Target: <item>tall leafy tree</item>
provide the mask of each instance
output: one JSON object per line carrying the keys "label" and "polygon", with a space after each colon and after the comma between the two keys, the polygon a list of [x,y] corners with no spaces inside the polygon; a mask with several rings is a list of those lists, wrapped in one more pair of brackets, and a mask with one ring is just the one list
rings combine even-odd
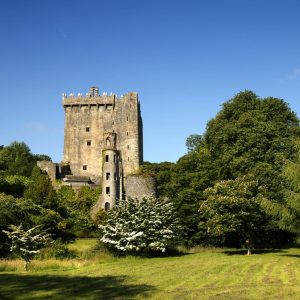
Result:
{"label": "tall leafy tree", "polygon": [[282,158],[293,158],[295,151],[293,140],[294,136],[299,134],[299,123],[295,113],[291,111],[288,105],[282,99],[272,98],[268,98],[262,99],[258,97],[251,91],[246,91],[240,93],[224,104],[222,109],[215,118],[208,123],[206,132],[204,136],[205,143],[209,150],[218,170],[218,179],[233,179],[254,169],[258,163],[270,164],[273,170],[280,171],[283,163]]}
{"label": "tall leafy tree", "polygon": [[45,160],[51,160],[49,156],[43,155],[36,155],[32,154],[29,147],[23,142],[12,142],[11,144],[5,147],[0,148],[0,175],[20,175],[29,177],[31,174],[33,168],[36,164],[37,161],[42,159]]}
{"label": "tall leafy tree", "polygon": [[[295,161],[296,155],[294,139],[299,136],[299,122],[296,115],[282,99],[272,98],[260,98],[251,91],[245,91],[238,94],[228,101],[224,103],[222,108],[215,118],[209,121],[204,134],[197,147],[192,148],[190,152],[178,160],[172,169],[172,176],[168,186],[168,192],[170,199],[174,199],[176,205],[183,224],[188,228],[187,243],[203,242],[206,237],[196,226],[196,221],[200,219],[196,217],[197,209],[206,198],[203,191],[221,181],[233,180],[252,173],[258,185],[264,189],[265,205],[269,204],[269,212],[272,205],[276,204],[280,207],[284,207],[287,184],[287,179],[283,172],[285,160]],[[279,238],[280,227],[279,216],[274,214],[269,216],[269,233],[277,230],[276,238]]]}
{"label": "tall leafy tree", "polygon": [[290,160],[286,160],[284,166],[283,171],[283,175],[285,179],[286,185],[283,196],[283,201],[279,203],[266,202],[266,206],[270,212],[278,221],[279,229],[286,230],[292,233],[296,236],[300,237],[300,139],[298,138],[295,142],[297,149],[297,155],[294,161]]}
{"label": "tall leafy tree", "polygon": [[[216,172],[215,182],[222,180],[234,180],[242,176],[252,174],[256,180],[259,187],[264,189],[265,200],[261,200],[269,214],[269,231],[278,231],[277,238],[279,238],[281,230],[279,214],[282,214],[286,208],[285,197],[288,180],[283,172],[284,166],[286,160],[295,161],[296,155],[295,138],[299,137],[299,121],[295,113],[291,111],[287,103],[280,99],[270,97],[263,99],[259,98],[252,91],[246,91],[240,93],[224,104],[222,109],[215,118],[208,123],[206,132],[204,136],[204,147],[209,151],[213,166]],[[282,211],[276,215],[271,213],[274,209],[280,207]]]}
{"label": "tall leafy tree", "polygon": [[207,188],[204,192],[205,200],[201,204],[199,210],[202,220],[199,225],[200,228],[206,231],[208,237],[213,244],[220,245],[226,244],[232,246],[239,246],[253,244],[261,235],[263,229],[266,224],[266,214],[261,204],[264,196],[259,186],[257,181],[250,177],[243,176],[235,179],[217,182],[213,187]]}
{"label": "tall leafy tree", "polygon": [[32,182],[24,193],[24,197],[30,199],[35,203],[49,209],[58,210],[59,206],[56,192],[52,185],[52,183],[48,175],[42,173],[40,169],[35,165],[32,172]]}
{"label": "tall leafy tree", "polygon": [[70,186],[62,186],[57,192],[58,202],[66,208],[66,214],[67,216],[65,226],[67,228],[74,234],[79,237],[87,237],[95,234],[96,225],[95,224],[91,217],[91,209],[97,200],[102,191],[99,188],[95,189],[85,186],[81,187],[80,189],[75,192]]}
{"label": "tall leafy tree", "polygon": [[0,192],[2,192],[6,194],[11,195],[18,198],[23,196],[24,192],[26,189],[31,183],[31,182],[30,178],[24,176],[18,175],[9,175],[7,176],[0,176]]}

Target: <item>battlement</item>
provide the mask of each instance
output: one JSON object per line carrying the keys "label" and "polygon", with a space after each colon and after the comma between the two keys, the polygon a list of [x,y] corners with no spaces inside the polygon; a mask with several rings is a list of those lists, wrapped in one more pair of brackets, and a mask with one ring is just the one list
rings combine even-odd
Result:
{"label": "battlement", "polygon": [[102,93],[104,94],[100,95],[99,94],[99,89],[96,87],[91,87],[89,91],[86,95],[85,95],[78,93],[76,97],[73,92],[68,95],[65,93],[62,94],[62,103],[64,107],[70,106],[93,105],[110,105],[115,106],[115,102],[117,101],[121,101],[125,99],[137,99],[137,93],[135,92],[130,92],[118,98],[118,96],[111,92],[109,96],[106,91]]}
{"label": "battlement", "polygon": [[110,96],[104,95],[106,96],[95,96],[93,97],[89,95],[87,96],[83,96],[80,94],[76,97],[71,94],[69,95],[71,96],[66,96],[64,93],[62,101],[64,107],[65,106],[84,105],[114,105],[116,99],[115,95]]}

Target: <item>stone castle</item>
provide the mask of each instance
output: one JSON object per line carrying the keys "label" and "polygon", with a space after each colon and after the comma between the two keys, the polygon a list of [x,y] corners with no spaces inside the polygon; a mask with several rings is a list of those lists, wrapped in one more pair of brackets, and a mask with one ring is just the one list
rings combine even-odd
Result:
{"label": "stone castle", "polygon": [[131,92],[119,98],[114,94],[107,95],[104,91],[100,96],[98,87],[91,87],[86,95],[79,94],[76,96],[63,94],[62,101],[65,113],[64,142],[63,160],[60,164],[44,161],[38,163],[39,167],[47,172],[52,180],[62,179],[62,184],[71,186],[76,189],[83,185],[96,186],[102,185],[102,194],[96,206],[108,209],[127,197],[137,198],[156,195],[155,182],[153,178],[145,176],[137,175],[139,169],[143,161],[143,128],[139,102],[137,93]]}

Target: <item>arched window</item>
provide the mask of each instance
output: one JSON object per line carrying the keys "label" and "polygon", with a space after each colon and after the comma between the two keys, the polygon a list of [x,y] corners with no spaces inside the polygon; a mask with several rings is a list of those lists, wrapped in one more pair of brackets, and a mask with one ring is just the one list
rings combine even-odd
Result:
{"label": "arched window", "polygon": [[109,137],[107,137],[106,140],[106,146],[111,146],[111,142]]}
{"label": "arched window", "polygon": [[105,211],[108,211],[110,208],[110,204],[111,203],[107,202],[105,204]]}

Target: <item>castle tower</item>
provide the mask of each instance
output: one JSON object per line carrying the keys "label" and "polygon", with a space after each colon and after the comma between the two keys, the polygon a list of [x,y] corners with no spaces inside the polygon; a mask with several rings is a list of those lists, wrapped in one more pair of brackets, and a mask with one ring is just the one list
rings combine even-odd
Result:
{"label": "castle tower", "polygon": [[72,93],[68,96],[64,93],[62,100],[65,113],[64,145],[63,162],[68,164],[73,176],[79,178],[88,178],[94,183],[100,185],[102,182],[102,207],[112,207],[119,199],[123,199],[125,178],[129,174],[135,173],[139,168],[143,161],[143,145],[142,122],[140,110],[140,105],[137,93],[132,92],[126,94],[120,98],[113,94],[107,95],[107,92],[100,95],[98,87],[91,87],[86,95],[79,94],[76,96]]}
{"label": "castle tower", "polygon": [[117,200],[121,199],[120,191],[120,187],[121,181],[120,182],[119,164],[120,158],[119,153],[116,149],[116,133],[105,133],[104,136],[105,146],[102,152],[103,154],[103,163],[102,172],[103,176],[102,181],[102,202],[104,206],[105,210],[107,210],[114,205],[115,205]]}
{"label": "castle tower", "polygon": [[63,162],[59,163],[54,163],[47,161],[41,161],[37,163],[40,168],[47,172],[53,182],[57,179],[62,179],[61,185],[70,185],[73,189],[79,189],[82,185],[95,186],[102,186],[102,193],[91,211],[92,217],[96,215],[100,208],[109,209],[120,201],[125,201],[129,198],[138,199],[145,197],[157,197],[155,177],[148,175],[139,175],[137,172],[143,161],[143,132],[139,101],[137,93],[129,93],[119,98],[112,93],[108,96],[106,92],[100,95],[98,87],[91,87],[86,95],[79,94],[76,98],[72,92],[68,97],[65,93],[62,99],[65,115],[64,144]]}

